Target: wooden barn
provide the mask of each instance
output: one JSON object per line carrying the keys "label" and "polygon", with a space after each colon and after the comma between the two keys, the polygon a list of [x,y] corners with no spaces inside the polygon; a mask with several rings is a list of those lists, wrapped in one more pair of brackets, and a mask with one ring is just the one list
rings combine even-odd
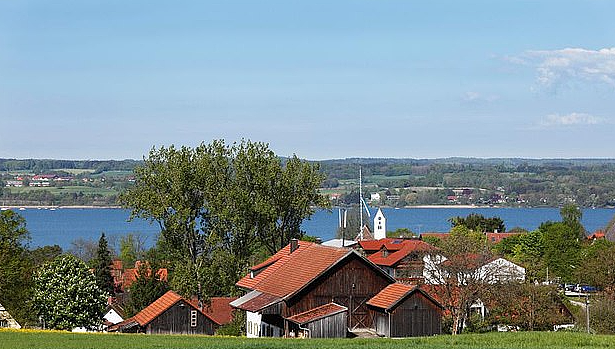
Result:
{"label": "wooden barn", "polygon": [[213,335],[218,327],[232,320],[232,309],[228,303],[236,298],[212,298],[209,305],[199,305],[198,301],[185,299],[173,291],[169,291],[161,297],[134,316],[122,322],[108,328],[108,332],[134,332],[152,334],[202,334]]}
{"label": "wooden barn", "polygon": [[302,334],[311,337],[346,337],[348,329],[373,328],[373,312],[367,307],[367,301],[373,297],[388,285],[395,281],[391,276],[353,250],[323,246],[315,243],[293,240],[290,244],[262,263],[251,268],[251,272],[236,284],[250,292],[230,304],[235,307],[246,311],[248,337],[295,336]]}
{"label": "wooden barn", "polygon": [[390,337],[402,337],[429,336],[441,333],[441,321],[443,310],[443,306],[423,290],[416,286],[397,283],[388,286],[366,303],[375,310],[374,321],[374,328],[379,335]]}

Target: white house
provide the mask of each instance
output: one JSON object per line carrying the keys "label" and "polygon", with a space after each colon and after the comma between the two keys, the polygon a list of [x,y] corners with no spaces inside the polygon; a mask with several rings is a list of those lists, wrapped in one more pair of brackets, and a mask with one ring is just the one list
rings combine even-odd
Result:
{"label": "white house", "polygon": [[[522,283],[525,279],[525,268],[503,258],[496,258],[485,262],[472,271],[468,270],[463,273],[467,275],[459,275],[458,280],[468,280],[472,279],[477,281],[491,284],[516,281]],[[445,283],[448,276],[446,267],[443,268],[439,266],[442,263],[447,263],[447,258],[443,256],[437,255],[431,256],[427,254],[424,258],[424,263],[425,267],[423,271],[424,280],[428,284],[440,284]]]}
{"label": "white house", "polygon": [[380,193],[379,193],[375,192],[377,193],[372,193],[370,196],[370,201],[373,202],[380,202],[381,198],[381,197]]}
{"label": "white house", "polygon": [[379,208],[375,216],[374,217],[374,240],[378,240],[386,238],[386,219],[381,209]]}
{"label": "white house", "polygon": [[4,328],[19,329],[21,328],[20,324],[12,317],[4,307],[0,303],[0,328]]}

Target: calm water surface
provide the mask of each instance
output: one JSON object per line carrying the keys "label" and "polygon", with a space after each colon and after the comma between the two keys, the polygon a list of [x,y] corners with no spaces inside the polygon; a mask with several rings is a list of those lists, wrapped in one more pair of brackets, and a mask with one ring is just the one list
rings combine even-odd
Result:
{"label": "calm water surface", "polygon": [[[158,224],[139,219],[128,222],[129,211],[121,209],[61,209],[56,210],[40,209],[17,210],[25,219],[32,238],[31,247],[57,244],[64,248],[69,248],[72,241],[78,238],[89,240],[97,240],[103,232],[113,240],[128,233],[138,233],[147,238],[146,244],[151,247],[159,231]],[[541,223],[549,220],[558,221],[560,217],[558,208],[414,208],[398,209],[387,208],[382,209],[387,219],[387,230],[394,230],[400,228],[408,228],[416,233],[427,232],[444,232],[450,229],[449,217],[466,216],[471,213],[477,213],[489,217],[497,216],[503,219],[507,228],[520,227],[530,230],[536,229]],[[337,209],[330,211],[318,211],[311,219],[304,222],[303,228],[309,235],[320,236],[324,241],[333,238],[337,228],[338,216]],[[603,228],[615,214],[615,209],[583,209],[583,224],[588,231],[594,231]]]}

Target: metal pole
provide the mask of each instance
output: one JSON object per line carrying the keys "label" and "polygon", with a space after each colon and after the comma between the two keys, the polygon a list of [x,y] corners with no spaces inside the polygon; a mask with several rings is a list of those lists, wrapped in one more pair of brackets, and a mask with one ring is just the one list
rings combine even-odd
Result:
{"label": "metal pole", "polygon": [[586,291],[586,322],[587,332],[589,335],[590,331],[590,310],[589,295]]}

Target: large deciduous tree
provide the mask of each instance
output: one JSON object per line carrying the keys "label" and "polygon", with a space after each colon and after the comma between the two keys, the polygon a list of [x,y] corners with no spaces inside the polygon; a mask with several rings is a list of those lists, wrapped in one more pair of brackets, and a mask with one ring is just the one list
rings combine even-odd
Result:
{"label": "large deciduous tree", "polygon": [[[317,190],[324,177],[318,172],[318,166],[299,160],[295,155],[283,162],[269,149],[267,144],[244,141],[238,144],[226,145],[221,139],[208,144],[202,144],[195,148],[184,147],[177,149],[173,146],[151,150],[143,165],[135,170],[136,184],[119,197],[124,206],[132,209],[132,217],[141,217],[157,222],[161,228],[161,236],[171,254],[172,259],[180,262],[172,281],[186,293],[193,292],[200,295],[210,288],[207,284],[212,277],[227,280],[232,285],[246,269],[250,257],[261,247],[273,253],[285,245],[293,238],[299,238],[304,234],[300,229],[301,222],[312,214],[315,206],[325,207],[329,203]],[[221,265],[216,262],[225,253],[227,261]],[[221,286],[213,295],[228,288]]]}
{"label": "large deciduous tree", "polygon": [[577,233],[579,239],[585,238],[585,228],[583,227],[581,222],[582,218],[582,212],[579,207],[572,203],[568,203],[560,209],[560,214],[562,218],[562,222],[575,232]]}
{"label": "large deciduous tree", "polygon": [[426,282],[437,285],[435,290],[452,318],[452,333],[457,334],[461,332],[468,315],[470,306],[477,300],[487,284],[487,279],[492,276],[479,272],[479,267],[487,263],[492,257],[483,234],[474,232],[464,226],[457,226],[451,230],[450,235],[440,243],[440,249],[429,254],[425,266]]}
{"label": "large deciduous tree", "polygon": [[486,218],[479,214],[473,213],[464,218],[459,216],[449,219],[453,227],[460,226],[464,226],[473,231],[478,232],[505,232],[505,226],[503,221],[501,218],[497,217]]}
{"label": "large deciduous tree", "polygon": [[47,328],[65,330],[70,330],[76,327],[82,327],[90,329],[98,328],[101,324],[107,298],[102,290],[97,286],[95,277],[84,262],[71,255],[63,255],[40,267],[34,277],[34,295],[32,301],[36,314],[40,317]]}
{"label": "large deciduous tree", "polygon": [[13,316],[23,325],[32,319],[31,313],[28,307],[32,286],[31,272],[32,266],[27,249],[27,244],[29,240],[29,233],[26,228],[26,223],[24,218],[11,210],[5,210],[0,213],[0,304],[6,307]]}

